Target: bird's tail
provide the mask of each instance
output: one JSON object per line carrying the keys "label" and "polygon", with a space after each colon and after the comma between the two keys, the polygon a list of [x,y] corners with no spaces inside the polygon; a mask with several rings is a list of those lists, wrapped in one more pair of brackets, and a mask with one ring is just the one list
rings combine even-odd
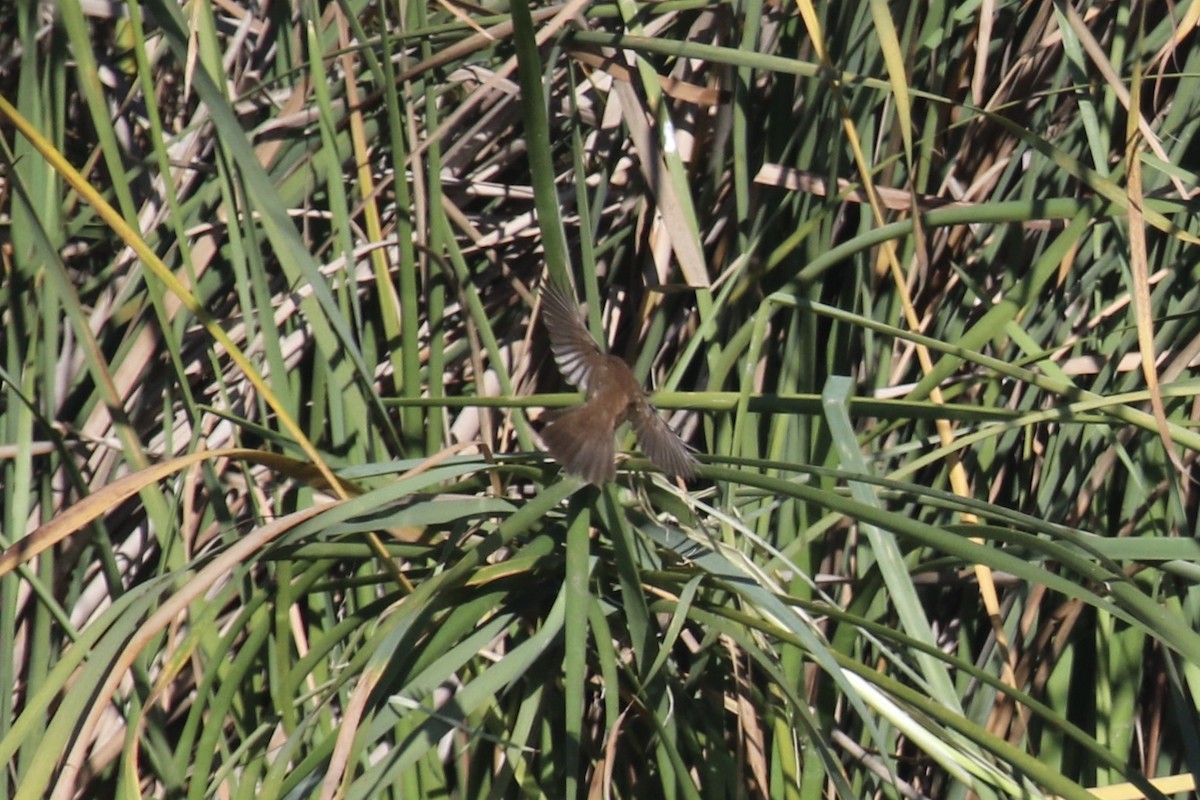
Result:
{"label": "bird's tail", "polygon": [[551,456],[569,472],[579,476],[591,483],[598,485],[615,478],[615,454],[613,426],[609,421],[602,419],[597,409],[587,403],[561,412],[553,413],[548,424],[541,430],[541,436]]}

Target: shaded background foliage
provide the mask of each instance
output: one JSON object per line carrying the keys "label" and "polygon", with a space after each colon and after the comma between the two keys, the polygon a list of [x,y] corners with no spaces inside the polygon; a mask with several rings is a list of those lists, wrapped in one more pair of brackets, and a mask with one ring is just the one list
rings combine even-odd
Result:
{"label": "shaded background foliage", "polygon": [[[1195,767],[1197,637],[1194,365],[1198,348],[1193,191],[1197,93],[1192,3],[789,4],[665,2],[523,7],[361,3],[127,5],[19,1],[0,7],[0,221],[4,552],[0,569],[0,745],[5,796],[888,796],[1087,796],[1085,786],[1155,797],[1189,792]],[[539,410],[573,401],[553,372],[538,319],[536,286],[548,276],[573,279],[594,332],[629,361],[707,464],[688,487],[653,478],[635,454],[614,486],[581,487],[536,452]]]}

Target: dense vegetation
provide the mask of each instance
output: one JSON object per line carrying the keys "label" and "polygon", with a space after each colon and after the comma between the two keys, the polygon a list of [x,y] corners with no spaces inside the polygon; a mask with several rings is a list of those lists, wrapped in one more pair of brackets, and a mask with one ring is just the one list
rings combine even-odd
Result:
{"label": "dense vegetation", "polygon": [[[1196,3],[848,3],[572,2],[562,5],[97,2],[16,0],[0,5],[0,514],[0,731],[2,797],[991,797],[1186,796],[1199,765],[1200,586],[1196,480],[1200,287],[1194,207],[1200,102]],[[668,482],[631,448],[614,484],[583,486],[538,451],[542,410],[573,403],[549,356],[536,293],[545,279],[574,282],[595,333],[631,364],[703,462],[695,481]]]}

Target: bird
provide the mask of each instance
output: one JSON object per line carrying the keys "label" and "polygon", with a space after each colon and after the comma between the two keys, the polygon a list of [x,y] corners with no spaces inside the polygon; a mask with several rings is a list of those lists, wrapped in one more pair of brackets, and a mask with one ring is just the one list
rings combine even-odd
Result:
{"label": "bird", "polygon": [[666,474],[685,479],[694,476],[697,463],[692,451],[659,414],[626,362],[619,357],[606,353],[587,330],[576,302],[560,288],[546,282],[542,291],[542,316],[556,365],[563,378],[573,386],[585,392],[584,403],[560,412],[551,412],[541,436],[551,456],[568,472],[598,486],[616,477],[614,437],[617,427],[630,421],[644,454]]}

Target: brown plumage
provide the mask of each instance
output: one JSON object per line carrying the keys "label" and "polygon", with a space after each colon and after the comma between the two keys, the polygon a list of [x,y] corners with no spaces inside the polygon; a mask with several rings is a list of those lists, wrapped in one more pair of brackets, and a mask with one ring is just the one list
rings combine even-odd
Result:
{"label": "brown plumage", "polygon": [[564,379],[587,394],[581,405],[552,414],[541,435],[551,455],[568,471],[596,485],[615,479],[614,433],[617,427],[627,421],[633,425],[638,441],[647,457],[667,474],[687,478],[694,474],[696,463],[691,451],[660,416],[627,364],[618,357],[606,354],[586,329],[574,301],[556,287],[546,285],[542,292],[542,313],[556,363]]}

